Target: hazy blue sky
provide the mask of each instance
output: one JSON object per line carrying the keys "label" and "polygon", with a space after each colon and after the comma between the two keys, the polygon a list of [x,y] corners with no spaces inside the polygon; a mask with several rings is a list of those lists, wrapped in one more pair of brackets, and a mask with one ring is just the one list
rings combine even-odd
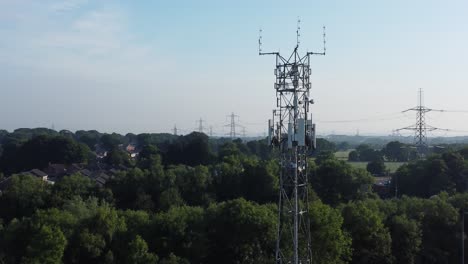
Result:
{"label": "hazy blue sky", "polygon": [[[106,132],[169,132],[175,123],[181,129],[190,130],[196,127],[195,121],[201,117],[219,134],[228,132],[226,115],[235,112],[246,126],[248,134],[263,133],[275,102],[273,84],[274,57],[258,56],[257,38],[259,27],[263,28],[263,49],[290,52],[294,46],[297,16],[302,19],[301,50],[322,50],[321,27],[327,25],[327,57],[313,57],[313,96],[316,102],[313,108],[320,135],[332,132],[354,134],[358,128],[361,134],[389,134],[393,129],[413,124],[415,113],[397,114],[402,110],[415,106],[418,88],[424,88],[426,105],[436,109],[468,110],[468,1],[393,0],[388,1],[168,1],[0,0],[0,128],[11,130],[21,127],[50,127],[54,123],[56,129],[95,129]],[[468,131],[468,113],[432,113],[427,121],[434,126]],[[365,119],[375,117],[381,120],[333,123],[329,121]]]}

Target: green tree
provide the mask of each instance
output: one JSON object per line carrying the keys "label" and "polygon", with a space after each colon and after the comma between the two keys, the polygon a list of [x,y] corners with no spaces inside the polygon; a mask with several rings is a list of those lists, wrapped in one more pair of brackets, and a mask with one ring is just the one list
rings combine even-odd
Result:
{"label": "green tree", "polygon": [[111,133],[113,134],[105,134],[100,137],[100,142],[103,147],[107,150],[111,150],[117,148],[120,144],[124,144],[125,142],[125,140],[123,136],[116,133]]}
{"label": "green tree", "polygon": [[352,166],[343,161],[332,159],[327,159],[321,163],[311,177],[312,186],[321,199],[328,204],[334,205],[354,199],[358,194],[363,186],[367,186],[371,184],[373,180],[367,171],[360,169],[353,168]]}
{"label": "green tree", "polygon": [[451,182],[455,185],[457,191],[462,192],[466,191],[467,187],[468,175],[468,166],[465,161],[462,155],[456,152],[450,151],[452,152],[447,152],[442,154],[442,158],[447,166],[448,170],[447,172]]}
{"label": "green tree", "polygon": [[319,154],[321,152],[330,152],[334,153],[336,151],[336,147],[335,143],[329,141],[323,138],[317,138],[316,141],[317,149],[317,153],[315,154]]}
{"label": "green tree", "polygon": [[272,161],[268,162],[248,163],[244,165],[245,170],[242,176],[241,189],[242,189],[243,197],[249,200],[254,201],[260,203],[272,202],[276,202],[278,193],[279,185],[279,181],[277,176],[279,173],[279,169],[276,163]]}
{"label": "green tree", "polygon": [[69,176],[65,176],[59,181],[54,184],[52,188],[52,192],[54,203],[57,205],[62,205],[65,200],[69,200],[74,196],[81,196],[82,198],[86,198],[96,193],[96,189],[97,189],[96,185],[93,180],[87,177],[80,174],[74,174]]}
{"label": "green tree", "polygon": [[185,259],[181,258],[177,256],[172,253],[167,257],[165,258],[160,261],[160,264],[188,264],[191,262],[189,262]]}
{"label": "green tree", "polygon": [[267,160],[272,158],[273,153],[273,149],[267,141],[266,139],[261,139],[263,140],[255,140],[247,142],[246,144],[249,149],[249,152],[263,160]]}
{"label": "green tree", "polygon": [[153,232],[148,240],[158,252],[162,259],[166,258],[173,253],[189,260],[193,263],[204,263],[208,252],[208,243],[206,235],[206,230],[210,227],[206,221],[204,209],[197,207],[182,206],[180,207],[173,207],[166,212],[158,213],[155,217],[152,224]]}
{"label": "green tree", "polygon": [[207,211],[207,225],[209,226],[208,233],[209,247],[207,259],[204,263],[244,263],[248,264],[253,263],[273,263],[274,243],[276,239],[276,213],[267,206],[254,204],[243,199],[237,199],[210,206]]}
{"label": "green tree", "polygon": [[357,151],[353,150],[354,151],[349,152],[348,157],[348,161],[356,162],[359,161],[359,153]]}
{"label": "green tree", "polygon": [[390,223],[390,229],[392,240],[392,254],[395,259],[395,263],[404,263],[411,264],[415,263],[416,258],[420,251],[421,247],[422,238],[422,234],[419,222],[415,220],[409,219],[404,215],[402,216],[395,215],[397,216],[392,217]]}
{"label": "green tree", "polygon": [[104,160],[107,164],[115,166],[122,165],[126,166],[130,166],[133,164],[130,160],[130,155],[126,152],[118,148],[112,148],[107,154],[107,155]]}
{"label": "green tree", "polygon": [[443,159],[438,156],[433,156],[425,160],[421,160],[401,166],[396,172],[393,178],[392,182],[397,183],[399,191],[402,194],[419,196],[420,197],[429,197],[437,194],[442,191],[454,192],[456,185],[451,179],[449,168]]}
{"label": "green tree", "polygon": [[146,169],[150,170],[154,167],[156,167],[160,166],[161,162],[161,158],[158,153],[158,151],[156,147],[152,145],[145,145],[139,153],[137,162],[137,166],[141,169]]}
{"label": "green tree", "polygon": [[166,155],[162,158],[165,164],[183,164],[191,166],[202,165],[207,165],[211,163],[214,159],[214,155],[210,147],[209,140],[208,136],[202,133],[195,132],[178,138],[176,141],[169,145]]}
{"label": "green tree", "polygon": [[236,144],[232,142],[226,142],[219,148],[219,152],[218,157],[221,162],[224,158],[224,157],[233,156],[240,156],[241,154],[241,152],[237,144]]}
{"label": "green tree", "polygon": [[169,208],[184,205],[184,201],[182,198],[178,189],[174,187],[165,190],[161,192],[159,199],[159,208],[164,211],[167,211]]}
{"label": "green tree", "polygon": [[[116,210],[109,205],[105,203],[99,205],[93,204],[93,200],[80,205],[79,203],[74,206],[79,210],[73,209],[76,211],[81,211],[87,216],[81,220],[79,225],[79,229],[75,231],[74,235],[70,241],[70,247],[66,255],[66,262],[77,263],[102,263],[111,257],[113,257],[113,252],[109,253],[109,248],[123,238],[119,235],[124,233],[126,230],[125,220],[121,217],[119,217]],[[117,248],[119,253],[123,248]],[[92,211],[89,209],[94,208]]]}
{"label": "green tree", "polygon": [[409,151],[405,144],[402,143],[398,141],[391,141],[384,147],[382,151],[388,161],[401,162],[408,161],[409,153]]}
{"label": "green tree", "polygon": [[0,196],[0,217],[8,221],[14,218],[20,218],[26,216],[31,216],[36,210],[48,207],[48,200],[50,192],[50,186],[42,180],[30,175],[13,175],[9,181],[8,187],[4,190]]}
{"label": "green tree", "polygon": [[144,171],[137,168],[138,169],[131,169],[116,175],[108,184],[114,195],[118,207],[124,209],[145,209],[152,210],[159,207],[159,197],[164,188],[168,188],[172,186],[172,181],[165,183],[165,173],[161,170]]}
{"label": "green tree", "polygon": [[37,228],[34,233],[30,234],[30,242],[26,248],[25,255],[22,260],[22,263],[33,264],[53,264],[62,262],[62,258],[66,244],[66,239],[64,235],[60,229],[44,225]]}
{"label": "green tree", "polygon": [[225,161],[217,164],[213,166],[213,182],[214,188],[216,195],[218,201],[223,201],[237,198],[241,197],[242,193],[242,183],[243,167],[241,161],[237,158],[233,156],[228,156],[230,157],[225,157]]}
{"label": "green tree", "polygon": [[353,251],[351,263],[357,263],[361,264],[368,263],[392,263],[391,248],[392,240],[388,229],[384,226],[382,217],[376,212],[367,207],[365,203],[361,202],[352,202],[343,207],[342,212],[344,220],[344,227],[347,232],[349,232],[352,238],[352,245]]}
{"label": "green tree", "polygon": [[86,145],[79,143],[70,138],[59,136],[55,137],[43,136],[39,136],[34,138],[22,145],[19,151],[19,158],[22,161],[23,165],[21,169],[25,170],[30,169],[37,168],[41,169],[46,167],[50,163],[61,163],[65,164],[80,163],[86,162],[90,151]]}
{"label": "green tree", "polygon": [[34,225],[41,226],[48,226],[60,229],[60,230],[65,236],[67,240],[71,239],[80,221],[80,217],[84,216],[76,216],[70,212],[65,210],[60,210],[56,208],[51,208],[49,209],[36,211],[31,220]]}
{"label": "green tree", "polygon": [[343,142],[339,142],[336,147],[337,147],[337,149],[341,151],[345,151],[349,149],[350,148],[350,144],[348,142],[344,141]]}
{"label": "green tree", "polygon": [[343,219],[339,211],[330,207],[330,206],[324,204],[319,201],[312,202],[309,207],[310,220],[312,253],[314,258],[314,263],[321,264],[335,264],[346,263],[350,260],[352,251],[351,248],[351,237],[342,230]]}
{"label": "green tree", "polygon": [[166,173],[175,175],[175,184],[179,190],[182,198],[188,205],[192,205],[196,206],[201,205],[208,205],[213,199],[212,195],[209,190],[212,183],[212,179],[211,174],[208,167],[201,165],[197,166],[193,168],[181,165],[171,167]]}
{"label": "green tree", "polygon": [[367,169],[368,172],[374,175],[383,175],[385,172],[385,164],[383,160],[379,159],[379,160],[370,161],[367,165],[366,169]]}
{"label": "green tree", "polygon": [[375,160],[382,159],[382,154],[380,151],[372,149],[369,145],[364,144],[360,144],[356,149],[357,153],[358,152],[360,162],[361,161],[371,161]]}
{"label": "green tree", "polygon": [[98,143],[101,136],[101,134],[95,130],[88,131],[80,130],[75,132],[75,134],[78,141],[82,143],[87,145],[90,149],[94,150],[96,145]]}
{"label": "green tree", "polygon": [[143,235],[144,238],[145,236],[145,241],[148,241],[148,237],[146,237],[150,228],[151,224],[151,220],[150,216],[148,212],[139,210],[139,211],[130,210],[127,210],[123,211],[119,211],[117,212],[120,218],[122,218],[126,224],[127,230],[130,234],[139,234]]}
{"label": "green tree", "polygon": [[135,239],[132,240],[128,245],[128,251],[127,255],[125,259],[126,260],[121,263],[147,264],[153,264],[157,263],[158,257],[154,254],[148,252],[148,246],[141,236],[137,235],[136,235]]}
{"label": "green tree", "polygon": [[89,148],[85,145],[77,142],[70,138],[61,136],[52,136],[42,135],[33,138],[23,143],[23,141],[13,140],[10,142],[3,145],[4,150],[1,158],[0,159],[0,168],[7,173],[15,173],[36,168],[41,169],[47,167],[49,163],[60,163],[67,164],[87,162],[90,152]]}

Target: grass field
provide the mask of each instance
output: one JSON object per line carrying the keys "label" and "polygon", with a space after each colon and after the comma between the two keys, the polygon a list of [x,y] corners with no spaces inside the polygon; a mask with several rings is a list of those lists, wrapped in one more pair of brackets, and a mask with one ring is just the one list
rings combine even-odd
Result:
{"label": "grass field", "polygon": [[[404,162],[385,162],[386,169],[388,169],[390,173],[394,172],[402,165],[406,163]],[[346,162],[356,168],[359,168],[366,169],[368,162]]]}
{"label": "grass field", "polygon": [[[348,158],[349,152],[352,150],[348,150],[346,151],[339,151],[335,152],[335,156],[337,159],[347,161],[347,162],[348,163],[354,167],[359,168],[366,169],[367,163],[369,162],[348,162]],[[385,162],[386,170],[387,168],[390,172],[394,172],[402,165],[406,163],[404,162]]]}
{"label": "grass field", "polygon": [[335,157],[338,159],[347,161],[348,160],[348,156],[351,151],[352,150],[348,150],[344,151],[339,151],[335,152]]}

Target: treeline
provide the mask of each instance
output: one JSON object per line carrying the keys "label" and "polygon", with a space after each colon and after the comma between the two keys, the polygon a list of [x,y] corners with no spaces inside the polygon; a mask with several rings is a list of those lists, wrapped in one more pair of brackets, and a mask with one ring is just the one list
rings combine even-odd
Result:
{"label": "treeline", "polygon": [[[369,162],[378,160],[382,160],[394,162],[404,162],[417,160],[419,157],[417,150],[413,145],[409,144],[405,144],[398,141],[392,141],[380,148],[371,145],[365,144],[361,144],[357,146],[354,150],[350,151],[348,158],[349,161],[367,161]],[[435,146],[431,149],[428,148],[427,151],[429,155],[434,154],[440,154],[452,151],[457,151],[468,152],[468,149],[463,150],[467,145],[455,144],[445,144],[441,145]]]}
{"label": "treeline", "polygon": [[[128,167],[135,167],[135,161],[124,148],[128,145],[133,145],[135,153],[144,152],[145,147],[155,147],[165,165],[176,164],[183,164],[191,166],[212,164],[217,162],[217,154],[223,144],[231,142],[231,140],[226,138],[210,139],[207,135],[195,132],[184,136],[176,136],[168,134],[126,134],[125,136],[115,133],[110,134],[100,133],[96,131],[78,131],[74,133],[64,130],[59,132],[44,128],[35,129],[18,129],[11,133],[0,129],[0,173],[7,175],[36,168],[43,169],[50,163],[59,163],[63,164],[82,163],[95,164],[98,160],[98,154],[105,154],[105,158],[98,162],[113,165],[124,165]],[[270,159],[272,155],[271,148],[266,144],[266,140],[256,140],[244,143],[239,139],[233,142],[233,148],[238,148],[243,154],[256,156],[262,159]],[[226,146],[222,151],[230,151]]]}
{"label": "treeline", "polygon": [[[124,142],[116,140],[120,135],[100,136],[98,140],[86,143],[76,138],[77,133],[35,134],[19,141],[16,160],[20,160],[30,150],[31,164],[36,165],[51,161],[56,140],[68,139],[66,146],[73,144],[80,147],[66,147],[72,153],[87,153],[82,156],[69,155],[71,163],[81,158],[85,162],[98,162],[94,154],[102,148],[109,152],[103,162],[129,166],[119,172],[102,187],[98,187],[92,179],[80,174],[67,175],[52,185],[30,175],[12,175],[0,195],[0,263],[273,263],[277,226],[277,205],[279,164],[264,140],[248,142],[210,139],[204,134],[195,133],[185,136],[168,136],[163,140],[156,135],[145,136],[140,140]],[[460,241],[462,237],[460,211],[468,207],[468,195],[463,194],[467,168],[463,150],[453,151],[447,149],[445,153],[402,166],[394,176],[399,190],[399,199],[381,200],[372,190],[373,177],[365,170],[354,168],[344,161],[338,160],[329,152],[318,152],[308,165],[308,176],[311,183],[309,211],[314,263],[322,264],[343,263],[457,263],[461,255]],[[128,143],[136,144],[139,154],[134,160],[127,154],[112,158],[112,152],[123,154],[122,146]],[[322,146],[336,147],[324,140]],[[10,152],[4,148],[1,160]],[[7,133],[2,140],[13,137]]]}

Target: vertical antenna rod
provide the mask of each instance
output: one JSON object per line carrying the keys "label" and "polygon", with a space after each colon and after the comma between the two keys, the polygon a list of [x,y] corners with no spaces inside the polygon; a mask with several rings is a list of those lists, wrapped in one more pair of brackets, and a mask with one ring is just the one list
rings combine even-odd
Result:
{"label": "vertical antenna rod", "polygon": [[297,27],[296,34],[297,40],[296,47],[299,47],[300,43],[300,23],[301,21],[299,17],[298,16]]}

